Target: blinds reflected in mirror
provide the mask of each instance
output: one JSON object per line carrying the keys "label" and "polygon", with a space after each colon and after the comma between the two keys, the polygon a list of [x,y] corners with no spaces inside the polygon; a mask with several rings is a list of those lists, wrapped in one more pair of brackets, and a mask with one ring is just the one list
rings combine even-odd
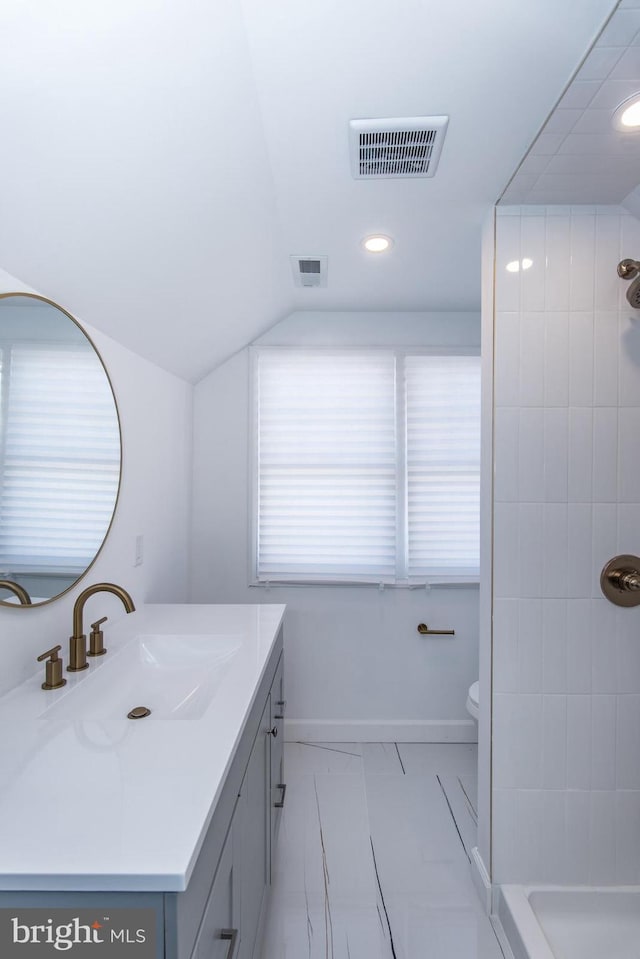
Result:
{"label": "blinds reflected in mirror", "polygon": [[81,575],[94,558],[109,527],[118,491],[120,464],[120,435],[111,390],[105,387],[105,370],[89,342],[70,345],[14,342],[4,346],[1,372],[0,519],[0,571],[10,573],[28,572]]}

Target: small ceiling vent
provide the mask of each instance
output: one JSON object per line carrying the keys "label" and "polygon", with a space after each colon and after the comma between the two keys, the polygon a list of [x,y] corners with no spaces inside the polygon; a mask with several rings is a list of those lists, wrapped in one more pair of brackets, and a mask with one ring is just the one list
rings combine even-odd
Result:
{"label": "small ceiling vent", "polygon": [[290,256],[295,285],[299,287],[327,287],[327,256],[305,257],[304,256]]}
{"label": "small ceiling vent", "polygon": [[392,178],[433,177],[436,171],[448,123],[448,116],[350,120],[350,137],[353,178]]}

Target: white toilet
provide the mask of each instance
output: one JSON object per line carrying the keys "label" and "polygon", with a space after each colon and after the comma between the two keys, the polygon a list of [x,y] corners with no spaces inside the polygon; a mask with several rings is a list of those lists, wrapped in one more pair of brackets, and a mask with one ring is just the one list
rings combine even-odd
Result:
{"label": "white toilet", "polygon": [[466,708],[477,724],[479,715],[479,681],[476,681],[469,687]]}

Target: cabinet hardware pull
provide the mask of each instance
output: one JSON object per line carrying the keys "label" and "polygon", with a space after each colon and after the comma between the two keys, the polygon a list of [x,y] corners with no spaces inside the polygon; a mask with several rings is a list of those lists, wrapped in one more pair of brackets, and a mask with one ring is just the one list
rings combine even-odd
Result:
{"label": "cabinet hardware pull", "polygon": [[288,785],[280,783],[282,784],[277,784],[276,788],[282,790],[281,800],[274,804],[274,808],[284,808],[287,786]]}
{"label": "cabinet hardware pull", "polygon": [[277,726],[275,726],[267,732],[275,738],[276,738],[278,734],[278,730]]}
{"label": "cabinet hardware pull", "polygon": [[282,711],[284,712],[286,708],[287,702],[286,700],[279,700],[281,701],[276,701],[276,705],[280,706],[284,709]]}
{"label": "cabinet hardware pull", "polygon": [[238,939],[238,929],[222,929],[220,932],[220,940],[229,940],[230,944],[227,954],[226,959],[233,959]]}

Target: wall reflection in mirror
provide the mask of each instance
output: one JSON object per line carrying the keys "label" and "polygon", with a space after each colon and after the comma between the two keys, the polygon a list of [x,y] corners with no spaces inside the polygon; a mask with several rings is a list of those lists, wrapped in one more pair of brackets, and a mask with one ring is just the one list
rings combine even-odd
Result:
{"label": "wall reflection in mirror", "polygon": [[113,391],[101,359],[80,326],[66,312],[46,299],[26,294],[0,295],[0,603],[25,607],[49,601],[73,586],[92,564],[106,537],[113,517],[119,489],[121,454],[119,421]]}

